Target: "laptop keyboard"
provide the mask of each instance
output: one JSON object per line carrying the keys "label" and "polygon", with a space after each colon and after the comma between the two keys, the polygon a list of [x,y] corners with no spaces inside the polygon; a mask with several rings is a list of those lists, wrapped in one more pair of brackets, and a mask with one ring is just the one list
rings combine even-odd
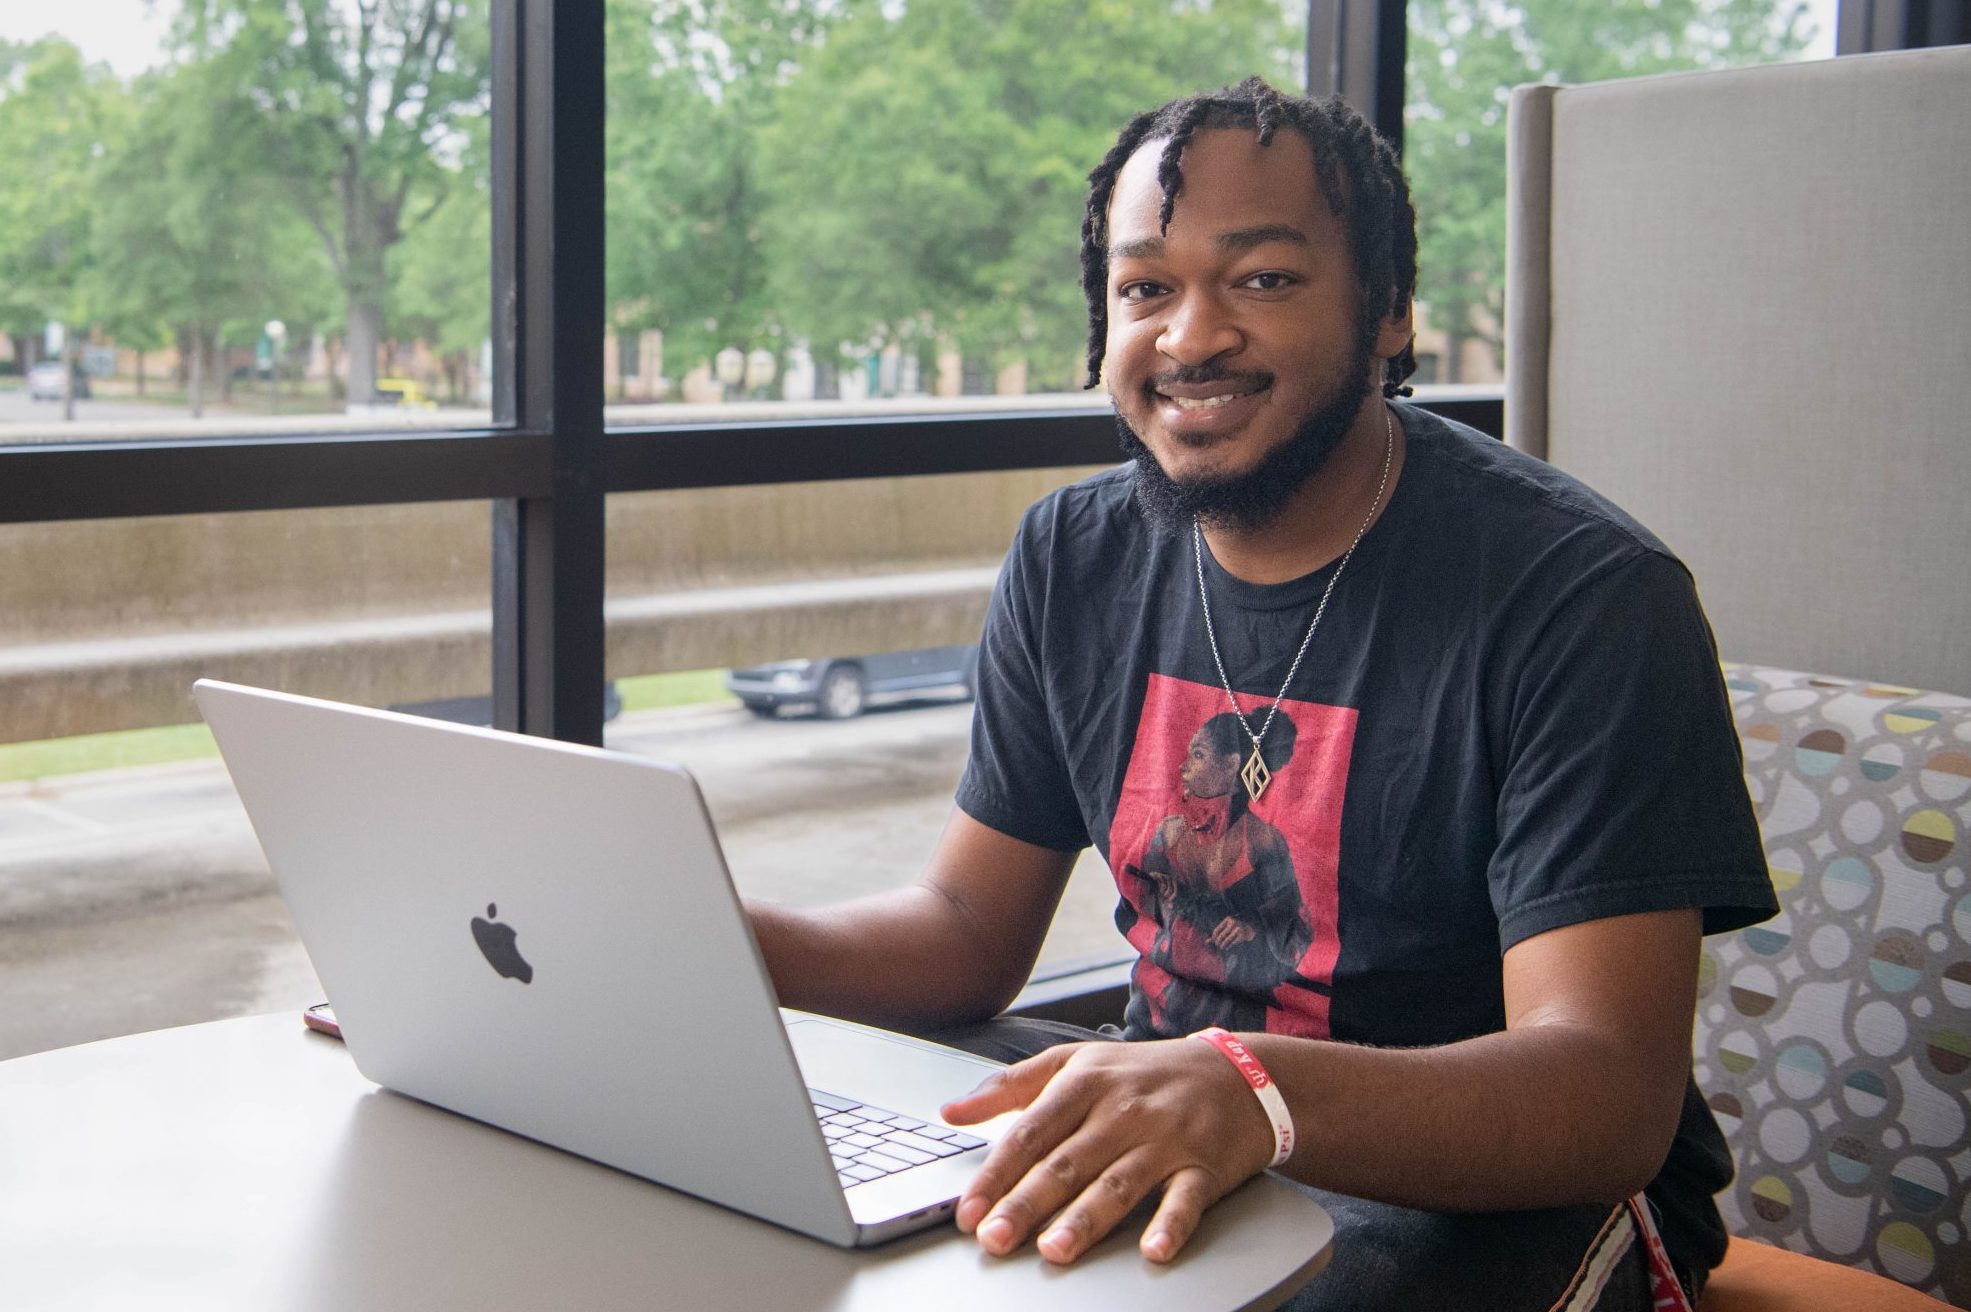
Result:
{"label": "laptop keyboard", "polygon": [[929,1123],[809,1088],[812,1102],[844,1188],[864,1183],[916,1166],[984,1146],[985,1141],[936,1123]]}

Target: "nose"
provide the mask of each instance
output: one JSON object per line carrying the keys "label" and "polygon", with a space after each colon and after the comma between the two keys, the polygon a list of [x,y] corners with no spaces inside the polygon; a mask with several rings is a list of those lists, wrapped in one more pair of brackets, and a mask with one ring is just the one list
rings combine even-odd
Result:
{"label": "nose", "polygon": [[1243,344],[1243,335],[1229,309],[1219,298],[1203,292],[1192,292],[1171,298],[1178,303],[1171,307],[1157,342],[1157,351],[1177,364],[1195,366],[1237,351]]}

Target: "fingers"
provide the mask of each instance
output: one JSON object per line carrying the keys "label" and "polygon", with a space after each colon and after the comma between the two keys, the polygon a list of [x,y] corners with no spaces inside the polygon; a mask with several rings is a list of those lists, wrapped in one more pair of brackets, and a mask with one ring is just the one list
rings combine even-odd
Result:
{"label": "fingers", "polygon": [[1063,1044],[1046,1050],[1036,1056],[993,1072],[972,1091],[943,1105],[940,1114],[951,1124],[975,1124],[1006,1112],[1029,1106],[1081,1044]]}
{"label": "fingers", "polygon": [[1107,1164],[1083,1184],[1077,1167],[1104,1157],[1096,1136],[1089,1135],[1063,1146],[1064,1151],[1050,1155],[990,1212],[977,1231],[981,1246],[998,1256],[1014,1251],[1029,1233],[1037,1231],[1036,1250],[1051,1263],[1070,1264],[1104,1239],[1162,1184],[1163,1196],[1138,1244],[1144,1256],[1159,1263],[1173,1261],[1196,1232],[1205,1211],[1227,1191],[1217,1176],[1199,1165],[1185,1166],[1162,1178],[1171,1166],[1157,1145],[1139,1145]]}
{"label": "fingers", "polygon": [[1214,946],[1222,950],[1250,941],[1256,936],[1256,932],[1248,925],[1234,917],[1226,916],[1214,929],[1210,937]]}
{"label": "fingers", "polygon": [[1164,1155],[1158,1145],[1143,1143],[1119,1153],[1111,1136],[1085,1129],[1047,1154],[995,1203],[977,1227],[978,1242],[989,1252],[1004,1256],[1033,1235],[1041,1255],[1054,1263],[1069,1263],[1102,1239],[1161,1182]]}
{"label": "fingers", "polygon": [[947,1107],[951,1119],[1017,1105],[1027,1108],[992,1150],[958,1202],[955,1220],[960,1230],[975,1233],[982,1249],[1005,1256],[1031,1238],[1044,1258],[1054,1263],[1072,1262],[1106,1237],[1141,1201],[1162,1185],[1166,1193],[1140,1243],[1146,1258],[1170,1261],[1190,1239],[1204,1210],[1233,1184],[1265,1166],[1264,1144],[1243,1145],[1252,1099],[1238,1073],[1202,1045],[1174,1042],[1136,1045],[1090,1044],[1048,1062],[1059,1049],[1001,1072],[972,1095]]}
{"label": "fingers", "polygon": [[1171,1261],[1194,1234],[1206,1208],[1224,1195],[1222,1184],[1201,1168],[1189,1167],[1177,1171],[1168,1182],[1161,1202],[1144,1232],[1140,1247],[1146,1258],[1161,1263]]}
{"label": "fingers", "polygon": [[1044,1258],[1059,1265],[1073,1261],[1110,1233],[1158,1185],[1159,1152],[1146,1144],[1130,1151],[1108,1165],[1042,1227],[1035,1245]]}
{"label": "fingers", "polygon": [[[1073,1194],[1082,1182],[1108,1158],[1090,1160],[1087,1141],[1072,1142],[1090,1109],[1087,1094],[1067,1090],[1065,1080],[1042,1091],[1026,1104],[1028,1108],[991,1150],[984,1163],[961,1195],[954,1217],[960,1231],[978,1231],[981,1243],[996,1254],[1006,1252],[1031,1235],[1037,1223]],[[1040,1190],[1030,1189],[1008,1208],[1008,1196],[1032,1176],[1061,1182],[1046,1212],[1034,1211]],[[988,1226],[988,1212],[1004,1224]],[[1018,1068],[1013,1066],[1000,1074],[1010,1077]]]}

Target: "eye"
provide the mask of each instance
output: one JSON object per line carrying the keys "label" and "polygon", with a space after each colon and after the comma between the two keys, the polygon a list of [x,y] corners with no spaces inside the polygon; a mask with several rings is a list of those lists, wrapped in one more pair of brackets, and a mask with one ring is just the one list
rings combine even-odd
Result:
{"label": "eye", "polygon": [[1124,303],[1141,302],[1162,294],[1167,290],[1160,285],[1146,280],[1134,280],[1119,284],[1117,288],[1117,298]]}
{"label": "eye", "polygon": [[1245,279],[1240,285],[1261,291],[1276,291],[1283,290],[1295,284],[1298,280],[1290,274],[1278,271],[1262,271]]}

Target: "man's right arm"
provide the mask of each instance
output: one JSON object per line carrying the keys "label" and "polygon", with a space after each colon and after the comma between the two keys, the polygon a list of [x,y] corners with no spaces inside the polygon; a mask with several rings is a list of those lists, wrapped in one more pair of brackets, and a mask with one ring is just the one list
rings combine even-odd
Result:
{"label": "man's right arm", "polygon": [[1027,980],[1077,854],[1033,845],[988,827],[955,806],[924,873],[914,884],[845,903],[809,910],[749,900],[745,906],[781,1001],[786,1006],[903,1030],[922,1030],[989,1019],[1010,1004]]}

